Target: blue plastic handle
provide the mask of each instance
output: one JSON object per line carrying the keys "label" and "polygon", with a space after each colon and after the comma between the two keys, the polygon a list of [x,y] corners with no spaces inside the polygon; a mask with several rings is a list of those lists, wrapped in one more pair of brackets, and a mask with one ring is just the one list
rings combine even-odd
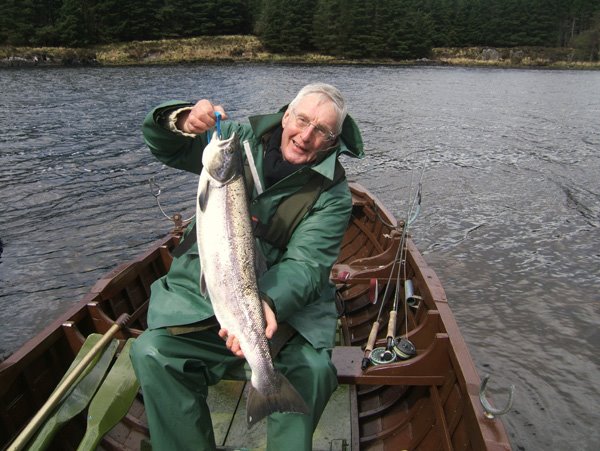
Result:
{"label": "blue plastic handle", "polygon": [[[216,124],[216,128],[217,136],[220,140],[222,135],[221,132],[221,122],[222,116],[220,112],[216,111],[215,110]],[[207,131],[207,142],[210,143],[211,138],[211,134],[212,135],[210,131]]]}
{"label": "blue plastic handle", "polygon": [[222,135],[221,132],[221,119],[222,117],[220,112],[216,111],[215,113],[216,119],[216,125],[217,135],[220,140]]}

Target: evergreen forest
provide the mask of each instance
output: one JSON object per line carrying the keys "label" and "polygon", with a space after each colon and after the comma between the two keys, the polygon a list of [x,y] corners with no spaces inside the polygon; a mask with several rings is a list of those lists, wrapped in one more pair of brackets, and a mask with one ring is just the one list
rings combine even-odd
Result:
{"label": "evergreen forest", "polygon": [[207,0],[203,1],[165,0],[0,0],[0,44],[18,46],[56,46],[79,47],[139,40],[164,39],[211,35],[256,35],[266,49],[272,52],[289,54],[315,52],[347,58],[384,58],[407,59],[428,57],[433,47],[457,47],[480,46],[511,47],[520,46],[575,47],[582,59],[597,61],[600,44],[600,0],[293,0]]}

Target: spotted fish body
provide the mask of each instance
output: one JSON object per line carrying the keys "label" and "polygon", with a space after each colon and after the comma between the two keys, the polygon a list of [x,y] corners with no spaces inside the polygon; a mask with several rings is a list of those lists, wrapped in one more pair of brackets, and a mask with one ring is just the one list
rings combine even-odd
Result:
{"label": "spotted fish body", "polygon": [[274,369],[267,339],[265,333],[266,323],[257,285],[255,266],[255,245],[249,211],[239,142],[234,135],[226,140],[218,139],[216,131],[202,156],[203,168],[199,178],[196,217],[197,239],[201,266],[200,285],[203,294],[208,294],[220,326],[236,337],[252,371],[250,391],[247,402],[247,423],[251,426],[273,412],[288,412],[307,413],[306,404],[288,380]]}

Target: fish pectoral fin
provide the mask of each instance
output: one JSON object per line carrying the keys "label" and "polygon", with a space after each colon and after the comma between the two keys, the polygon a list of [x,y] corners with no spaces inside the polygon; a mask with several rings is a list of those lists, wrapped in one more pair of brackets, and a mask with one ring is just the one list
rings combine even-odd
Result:
{"label": "fish pectoral fin", "polygon": [[204,184],[199,191],[198,198],[198,206],[202,212],[204,212],[208,201],[209,191],[210,186],[209,185],[209,180],[206,180]]}
{"label": "fish pectoral fin", "polygon": [[280,387],[273,395],[265,396],[251,385],[248,394],[246,410],[248,428],[252,426],[262,419],[271,414],[277,412],[308,414],[309,410],[305,402],[297,391],[289,381],[280,373],[276,373],[276,384]]}
{"label": "fish pectoral fin", "polygon": [[267,270],[267,266],[266,259],[264,255],[258,246],[255,246],[255,258],[254,265],[255,273],[258,280]]}
{"label": "fish pectoral fin", "polygon": [[206,297],[208,292],[207,287],[207,286],[204,275],[201,271],[200,278],[200,292],[202,295],[202,296]]}

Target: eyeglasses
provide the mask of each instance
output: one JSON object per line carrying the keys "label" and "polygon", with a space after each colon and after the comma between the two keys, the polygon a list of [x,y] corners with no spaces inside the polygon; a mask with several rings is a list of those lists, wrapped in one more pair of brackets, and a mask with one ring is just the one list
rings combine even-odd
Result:
{"label": "eyeglasses", "polygon": [[294,116],[295,122],[296,127],[300,129],[300,130],[304,130],[311,125],[312,125],[315,132],[317,136],[325,141],[331,141],[335,140],[336,136],[334,133],[323,126],[312,122],[307,118],[301,114],[297,114],[295,111],[291,110],[292,115]]}

